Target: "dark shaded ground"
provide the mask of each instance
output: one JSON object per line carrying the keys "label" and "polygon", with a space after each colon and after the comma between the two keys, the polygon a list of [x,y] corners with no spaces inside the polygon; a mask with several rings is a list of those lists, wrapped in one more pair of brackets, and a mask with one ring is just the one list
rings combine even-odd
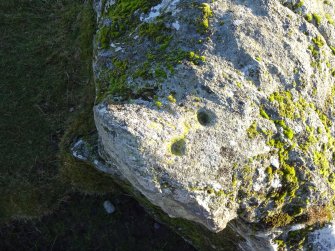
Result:
{"label": "dark shaded ground", "polygon": [[116,196],[111,200],[116,207],[117,211],[114,214],[108,215],[103,208],[103,203],[105,199],[110,199],[112,195],[98,196],[86,196],[74,194],[69,196],[67,203],[62,203],[61,207],[48,217],[44,217],[38,221],[14,222],[6,226],[0,227],[0,250],[118,250],[122,251],[127,250],[169,250],[174,251],[178,250],[193,251],[194,249],[185,242],[178,236],[162,225],[155,226],[155,221],[147,215],[141,207],[132,199],[124,195]]}
{"label": "dark shaded ground", "polygon": [[[88,0],[0,0],[0,163],[0,250],[148,250],[194,250],[179,237],[164,226],[154,229],[154,220],[131,198],[122,194],[109,178],[100,174],[88,165],[74,160],[66,151],[68,145],[74,137],[86,134],[95,129],[92,120],[92,108],[95,94],[91,76],[92,40],[95,29],[92,2]],[[106,198],[111,199],[118,210],[112,215],[107,215],[103,208],[103,203]]]}

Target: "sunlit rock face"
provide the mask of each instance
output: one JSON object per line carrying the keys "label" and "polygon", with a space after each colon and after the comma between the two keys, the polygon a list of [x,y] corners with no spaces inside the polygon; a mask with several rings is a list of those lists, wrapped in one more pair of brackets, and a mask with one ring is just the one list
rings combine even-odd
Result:
{"label": "sunlit rock face", "polygon": [[[98,30],[95,40],[94,74],[97,90],[97,101],[93,111],[99,136],[100,156],[116,169],[119,174],[154,205],[158,206],[170,216],[186,219],[201,224],[211,231],[219,232],[228,226],[245,239],[238,247],[242,250],[267,250],[294,247],[291,232],[300,234],[296,242],[302,247],[307,246],[308,232],[331,219],[334,212],[333,202],[335,185],[334,164],[334,111],[335,49],[334,4],[329,1],[229,0],[208,1],[170,0],[157,1],[141,0],[118,0],[114,1],[96,1]],[[229,224],[233,220],[242,224],[234,227]]]}

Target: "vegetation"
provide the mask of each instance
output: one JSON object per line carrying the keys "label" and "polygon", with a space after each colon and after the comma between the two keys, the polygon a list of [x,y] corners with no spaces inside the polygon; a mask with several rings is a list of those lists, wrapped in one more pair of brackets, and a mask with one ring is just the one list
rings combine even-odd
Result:
{"label": "vegetation", "polygon": [[[145,250],[176,250],[176,247],[186,250],[194,250],[162,225],[159,229],[154,229],[154,221],[128,196],[119,195],[121,191],[108,177],[96,171],[91,165],[75,160],[69,152],[69,147],[79,136],[86,138],[91,137],[94,127],[92,108],[94,101],[95,88],[91,77],[92,41],[95,30],[95,19],[91,1],[82,0],[44,1],[13,0],[0,2],[1,35],[0,62],[2,90],[0,108],[1,113],[0,126],[2,132],[0,150],[0,223],[9,223],[0,225],[0,250],[44,249],[71,250],[106,249],[135,250],[140,246]],[[102,206],[104,200],[113,196],[117,211],[112,217],[106,214]],[[115,61],[118,69],[127,70],[125,61]]]}
{"label": "vegetation", "polygon": [[319,48],[322,48],[323,47],[325,43],[322,38],[321,36],[317,36],[312,39],[312,40],[315,45]]}
{"label": "vegetation", "polygon": [[252,139],[256,137],[258,133],[257,129],[257,125],[256,121],[254,121],[247,130],[248,137]]}
{"label": "vegetation", "polygon": [[202,17],[200,21],[199,28],[200,32],[205,33],[208,31],[209,27],[209,19],[213,14],[210,5],[206,3],[202,3],[200,7],[202,11]]}
{"label": "vegetation", "polygon": [[108,16],[111,20],[112,25],[104,28],[105,29],[100,29],[99,34],[100,42],[102,48],[109,48],[109,43],[111,39],[117,39],[127,33],[128,34],[132,32],[136,26],[140,22],[139,17],[135,15],[135,11],[138,10],[145,13],[149,11],[151,7],[159,3],[159,0],[153,0],[155,1],[147,0],[118,0],[115,5],[111,8],[109,10]]}
{"label": "vegetation", "polygon": [[263,118],[267,119],[271,119],[270,118],[266,111],[262,108],[260,108],[260,114]]}
{"label": "vegetation", "polygon": [[0,14],[2,31],[0,55],[2,92],[2,101],[0,105],[1,114],[0,125],[2,131],[0,151],[1,160],[0,175],[0,188],[2,196],[0,198],[0,219],[5,220],[12,217],[35,217],[51,210],[64,195],[67,189],[58,178],[59,174],[60,160],[57,154],[59,149],[58,145],[67,127],[68,119],[73,118],[75,113],[80,107],[88,104],[92,105],[94,89],[90,83],[90,68],[92,52],[91,43],[94,26],[92,21],[93,11],[89,3],[83,5],[83,1],[34,1],[15,0],[0,2]]}
{"label": "vegetation", "polygon": [[[133,97],[137,97],[146,92],[146,87],[142,87],[134,88],[133,82],[149,80],[154,80],[155,83],[150,86],[153,97],[155,94],[155,90],[159,89],[161,84],[170,76],[174,74],[176,65],[180,64],[186,60],[196,65],[201,65],[206,62],[205,56],[201,55],[200,50],[194,51],[188,49],[179,41],[174,39],[175,31],[170,27],[166,27],[166,15],[159,16],[152,22],[141,22],[140,17],[148,13],[153,6],[157,5],[160,1],[157,0],[153,1],[141,0],[134,1],[124,0],[125,1],[118,0],[113,6],[106,9],[102,16],[111,21],[112,25],[104,26],[100,24],[97,34],[97,44],[99,49],[107,49],[112,46],[111,41],[115,43],[122,43],[125,48],[129,46],[139,46],[138,51],[138,57],[133,57],[131,61],[125,60],[123,55],[115,53],[112,58],[111,70],[104,65],[100,65],[101,72],[97,81],[98,97],[98,101],[102,100],[108,96],[113,97],[121,97],[125,100]],[[196,5],[199,9],[199,16],[194,28],[201,33],[207,33],[209,26],[209,19],[213,14],[209,4],[205,4]],[[154,100],[156,106],[160,108],[162,104],[158,103]],[[148,46],[141,48],[141,44],[148,44]],[[135,40],[128,40],[130,35]]]}
{"label": "vegetation", "polygon": [[[333,89],[323,111],[318,110],[313,103],[309,103],[299,94],[293,98],[293,94],[289,91],[273,92],[268,98],[270,104],[266,102],[260,109],[260,117],[272,121],[277,128],[277,133],[268,133],[261,128],[258,128],[255,122],[246,130],[247,134],[251,139],[257,135],[257,129],[267,137],[267,143],[278,155],[279,165],[275,168],[269,167],[265,169],[269,183],[273,180],[275,176],[280,179],[281,187],[277,191],[273,190],[262,196],[252,192],[251,187],[253,182],[250,169],[253,165],[244,170],[242,179],[243,185],[243,192],[247,197],[255,196],[262,202],[264,208],[270,202],[275,204],[272,210],[264,211],[263,223],[275,228],[279,227],[283,227],[294,222],[306,223],[310,225],[315,224],[319,217],[322,223],[329,221],[332,217],[331,213],[333,209],[331,195],[325,195],[330,197],[329,202],[315,209],[311,209],[314,202],[309,201],[308,196],[304,198],[297,195],[305,195],[309,190],[314,188],[304,181],[310,179],[309,170],[294,161],[290,160],[290,154],[293,151],[301,151],[305,154],[311,157],[318,172],[333,190],[335,188],[334,181],[334,175],[331,174],[331,164],[334,154],[334,139],[330,130],[332,123],[326,114],[327,108],[332,106],[334,94]],[[312,115],[318,117],[323,126],[313,128],[308,125],[308,116]],[[289,125],[293,122],[302,121],[305,131],[296,133]],[[317,48],[322,47],[324,42],[321,38],[315,37],[313,42]],[[250,164],[268,156],[258,156],[250,159]],[[322,140],[325,136],[329,139],[327,143],[322,143]],[[305,180],[301,179],[303,173],[305,176]]]}
{"label": "vegetation", "polygon": [[313,13],[312,16],[315,21],[315,23],[319,26],[321,24],[322,18],[319,14],[315,13]]}
{"label": "vegetation", "polygon": [[293,218],[286,213],[279,213],[272,216],[270,216],[266,219],[266,223],[270,225],[272,227],[279,227],[287,225],[291,223]]}
{"label": "vegetation", "polygon": [[186,150],[186,141],[183,139],[179,139],[174,142],[173,142],[171,146],[171,150],[172,154],[179,156],[181,156],[185,154]]}

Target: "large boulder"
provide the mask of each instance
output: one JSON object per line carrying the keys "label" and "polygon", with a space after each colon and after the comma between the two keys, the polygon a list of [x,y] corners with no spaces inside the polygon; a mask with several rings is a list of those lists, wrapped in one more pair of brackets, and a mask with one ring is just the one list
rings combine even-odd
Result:
{"label": "large boulder", "polygon": [[[98,30],[95,40],[94,74],[97,88],[97,102],[94,108],[95,121],[99,136],[99,152],[104,161],[115,169],[115,173],[171,217],[185,219],[202,225],[214,233],[225,229],[227,225],[243,238],[245,250],[269,250],[276,247],[285,248],[307,246],[308,232],[331,220],[334,212],[335,180],[334,168],[335,148],[334,110],[335,50],[334,3],[330,1],[230,0],[205,1],[197,0],[116,0],[96,1]],[[231,222],[239,222],[238,227],[232,227]]]}

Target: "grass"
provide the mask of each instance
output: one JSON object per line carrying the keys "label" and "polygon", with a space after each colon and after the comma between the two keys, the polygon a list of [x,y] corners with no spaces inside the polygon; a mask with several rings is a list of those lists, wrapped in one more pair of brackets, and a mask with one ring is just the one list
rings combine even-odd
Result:
{"label": "grass", "polygon": [[[95,94],[95,88],[91,78],[92,42],[95,29],[92,2],[88,0],[33,0],[0,1],[0,67],[1,71],[0,80],[2,90],[0,94],[0,130],[0,193],[0,250],[38,250],[42,249],[67,250],[177,250],[194,250],[178,237],[163,226],[157,232],[153,227],[154,222],[131,197],[120,195],[121,190],[114,185],[110,178],[97,172],[91,165],[74,160],[67,149],[76,137],[91,135],[95,129],[92,111]],[[107,216],[102,207],[103,200],[112,196],[118,211],[112,216]]]}
{"label": "grass", "polygon": [[[2,132],[0,136],[0,154],[1,158],[0,177],[0,188],[2,195],[0,199],[0,219],[6,219],[14,216],[31,217],[38,216],[54,207],[56,199],[61,198],[65,192],[65,188],[59,184],[58,171],[60,160],[57,156],[59,142],[67,126],[67,122],[72,115],[70,109],[79,110],[85,94],[88,89],[90,77],[91,40],[94,29],[92,20],[93,14],[91,6],[79,0],[73,1],[47,1],[37,0],[33,2],[25,0],[14,0],[0,2],[1,47],[0,52],[0,81],[2,86],[0,109],[1,116],[0,123],[0,128]],[[93,102],[93,90],[91,86],[89,103]]]}

